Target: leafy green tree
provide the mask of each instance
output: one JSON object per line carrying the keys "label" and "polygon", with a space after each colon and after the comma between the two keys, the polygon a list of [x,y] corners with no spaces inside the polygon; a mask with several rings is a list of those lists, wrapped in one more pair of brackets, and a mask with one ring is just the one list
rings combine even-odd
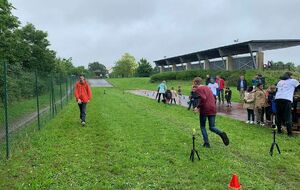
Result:
{"label": "leafy green tree", "polygon": [[88,69],[90,72],[95,74],[99,76],[100,75],[104,77],[108,74],[108,71],[104,65],[99,63],[100,62],[93,62],[88,64]]}
{"label": "leafy green tree", "polygon": [[129,53],[125,53],[121,58],[121,59],[116,62],[114,67],[113,68],[113,76],[118,77],[132,77],[134,74],[136,67],[137,69],[137,64],[135,59],[134,56],[130,55]]}
{"label": "leafy green tree", "polygon": [[55,66],[55,62],[56,54],[54,51],[49,49],[50,43],[47,38],[49,36],[46,32],[39,30],[36,29],[33,24],[28,24],[23,27],[17,30],[16,32],[19,37],[27,44],[27,48],[25,53],[24,54],[28,57],[24,57],[24,59],[22,63],[23,68],[25,68],[29,70],[33,70],[37,69],[41,71],[49,72],[54,70]]}
{"label": "leafy green tree", "polygon": [[151,74],[153,70],[152,66],[151,65],[146,59],[142,58],[138,63],[138,66],[136,70],[136,73],[138,77],[149,77]]}

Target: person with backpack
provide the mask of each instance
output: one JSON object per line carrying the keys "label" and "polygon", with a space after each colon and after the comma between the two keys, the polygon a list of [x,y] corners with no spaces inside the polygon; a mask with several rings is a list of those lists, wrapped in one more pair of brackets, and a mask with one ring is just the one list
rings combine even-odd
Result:
{"label": "person with backpack", "polygon": [[169,104],[171,102],[172,98],[172,94],[171,90],[167,89],[165,93],[165,102],[163,103],[168,103]]}
{"label": "person with backpack", "polygon": [[80,112],[80,121],[83,126],[86,124],[86,112],[87,102],[88,104],[92,97],[92,93],[90,89],[89,85],[85,79],[83,74],[79,76],[79,81],[76,82],[74,90],[74,95],[78,104]]}
{"label": "person with backpack", "polygon": [[162,81],[157,88],[158,88],[158,103],[160,103],[161,97],[162,96],[163,101],[165,98],[165,93],[167,89],[166,81]]}
{"label": "person with backpack", "polygon": [[210,145],[207,132],[205,127],[206,123],[206,119],[208,119],[209,125],[209,129],[214,133],[220,136],[223,142],[226,146],[229,145],[229,139],[226,133],[215,127],[216,109],[215,98],[212,92],[207,86],[203,85],[201,85],[202,80],[200,77],[196,77],[193,81],[194,85],[198,86],[197,87],[196,92],[199,98],[199,103],[195,109],[194,110],[195,113],[199,113],[200,127],[202,134],[204,142],[203,146],[210,149]]}
{"label": "person with backpack", "polygon": [[275,116],[276,109],[275,104],[276,87],[275,85],[271,85],[267,91],[267,105],[265,109],[266,111],[266,119],[269,124],[273,124]]}

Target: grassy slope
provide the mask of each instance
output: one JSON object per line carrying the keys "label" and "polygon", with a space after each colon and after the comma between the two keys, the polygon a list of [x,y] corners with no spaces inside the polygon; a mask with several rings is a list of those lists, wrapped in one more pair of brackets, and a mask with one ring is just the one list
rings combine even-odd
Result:
{"label": "grassy slope", "polygon": [[[150,83],[150,78],[112,78],[108,81],[116,87],[117,87],[121,89],[137,89],[156,90],[158,85],[158,83]],[[174,87],[177,91],[177,87],[181,85],[184,95],[189,95],[190,93],[192,83],[191,81],[173,80],[169,80],[171,81],[167,81],[167,84],[168,88]],[[235,87],[231,87],[232,93],[232,101],[234,102],[238,102],[239,100],[239,94]]]}
{"label": "grassy slope", "polygon": [[93,89],[94,98],[88,106],[88,128],[79,128],[77,105],[70,104],[64,108],[63,113],[47,124],[40,132],[29,134],[19,133],[19,142],[16,141],[17,146],[10,161],[0,161],[0,189],[144,189],[226,189],[232,173],[237,173],[244,188],[249,189],[296,189],[300,186],[299,177],[300,161],[300,139],[278,136],[278,142],[282,150],[282,155],[270,157],[268,153],[272,140],[271,130],[265,128],[249,126],[240,122],[217,116],[217,125],[228,133],[231,140],[230,146],[225,147],[217,136],[209,132],[212,149],[205,149],[197,147],[203,160],[192,163],[188,159],[191,146],[191,134],[192,128],[197,128],[197,145],[202,143],[199,133],[197,116],[178,106],[167,106],[146,98],[128,94],[116,89],[106,89],[106,95],[103,94],[103,89]]}

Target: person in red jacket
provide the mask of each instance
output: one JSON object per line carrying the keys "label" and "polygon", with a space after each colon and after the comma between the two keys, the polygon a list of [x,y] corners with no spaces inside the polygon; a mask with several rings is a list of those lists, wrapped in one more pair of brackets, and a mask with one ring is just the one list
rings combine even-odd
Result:
{"label": "person in red jacket", "polygon": [[90,100],[92,96],[92,94],[89,86],[83,75],[80,75],[79,79],[80,80],[76,82],[74,91],[74,95],[79,106],[80,112],[80,117],[81,123],[84,127],[85,123],[86,113],[86,108],[87,104]]}
{"label": "person in red jacket", "polygon": [[193,81],[194,85],[197,85],[198,87],[196,91],[197,94],[199,98],[199,102],[198,106],[194,109],[195,112],[200,113],[199,120],[200,118],[200,127],[202,134],[204,142],[203,146],[207,148],[210,148],[207,132],[205,127],[206,123],[206,119],[208,119],[209,125],[209,129],[213,132],[217,134],[221,137],[223,142],[226,146],[229,145],[229,140],[226,133],[222,131],[215,127],[216,108],[215,99],[215,98],[212,92],[209,87],[202,85],[201,84],[202,80],[200,77],[196,77]]}
{"label": "person in red jacket", "polygon": [[224,92],[225,82],[223,78],[221,78],[218,74],[216,77],[216,82],[218,85],[218,94],[217,92],[218,96],[218,100],[220,104],[222,99],[222,103],[224,103]]}

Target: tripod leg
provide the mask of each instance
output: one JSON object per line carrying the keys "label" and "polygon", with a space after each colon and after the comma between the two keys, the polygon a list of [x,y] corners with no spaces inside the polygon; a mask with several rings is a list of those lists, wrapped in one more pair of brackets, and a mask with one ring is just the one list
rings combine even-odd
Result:
{"label": "tripod leg", "polygon": [[279,146],[276,142],[276,146],[279,154],[281,154],[281,152],[279,148]]}
{"label": "tripod leg", "polygon": [[270,155],[273,156],[273,152],[274,146],[276,144],[272,143],[270,150]]}
{"label": "tripod leg", "polygon": [[197,150],[195,150],[197,156],[200,161],[200,157]]}
{"label": "tripod leg", "polygon": [[194,161],[194,154],[193,150],[191,150],[190,159],[192,161]]}

